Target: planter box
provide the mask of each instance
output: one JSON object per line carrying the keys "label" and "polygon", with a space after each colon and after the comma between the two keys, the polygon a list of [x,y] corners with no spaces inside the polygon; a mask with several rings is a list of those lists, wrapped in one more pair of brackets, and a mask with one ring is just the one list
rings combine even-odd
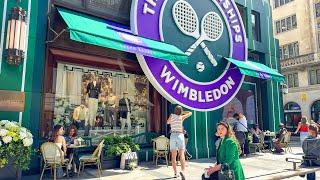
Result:
{"label": "planter box", "polygon": [[114,156],[108,157],[102,156],[102,169],[111,169],[120,168],[120,164],[121,158],[120,156]]}
{"label": "planter box", "polygon": [[14,168],[13,163],[9,161],[8,166],[7,164],[4,168],[0,168],[0,180],[12,180],[10,179],[14,180],[16,179],[20,180],[21,179],[22,171],[20,170],[16,170],[18,169]]}

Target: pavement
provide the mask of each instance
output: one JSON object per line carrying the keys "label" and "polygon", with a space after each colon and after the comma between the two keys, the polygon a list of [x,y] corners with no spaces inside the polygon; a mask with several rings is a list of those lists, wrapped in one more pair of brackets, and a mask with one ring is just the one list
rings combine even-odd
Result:
{"label": "pavement", "polygon": [[[259,177],[263,175],[282,172],[287,171],[293,168],[292,164],[285,161],[286,157],[297,158],[301,158],[303,154],[299,144],[299,142],[292,142],[292,153],[275,154],[267,152],[268,153],[259,153],[253,154],[248,157],[240,159],[245,173],[246,179],[264,179]],[[161,164],[157,167],[151,162],[145,162],[140,164],[138,168],[132,171],[123,170],[117,169],[113,169],[103,170],[102,178],[97,178],[97,170],[89,167],[85,169],[85,172],[81,174],[80,178],[75,177],[74,179],[89,179],[96,180],[94,179],[113,180],[171,180],[169,179],[175,180],[173,177],[173,171],[171,166],[167,167],[165,163]],[[189,161],[185,173],[187,180],[196,180],[200,179],[204,169],[205,168],[215,163],[215,159],[214,158],[210,159],[203,159],[193,160]],[[33,176],[23,177],[23,179],[30,180],[35,179],[39,179],[39,175]],[[299,180],[307,178],[296,177],[294,178],[288,178],[291,180]],[[43,179],[52,179],[49,174]],[[320,172],[318,172],[316,178],[320,180]],[[178,171],[180,168],[178,166]],[[175,179],[178,180],[179,178]]]}

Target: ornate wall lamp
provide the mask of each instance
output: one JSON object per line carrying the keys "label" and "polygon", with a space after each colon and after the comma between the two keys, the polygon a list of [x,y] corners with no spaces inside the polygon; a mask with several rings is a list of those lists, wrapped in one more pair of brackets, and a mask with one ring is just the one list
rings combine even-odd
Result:
{"label": "ornate wall lamp", "polygon": [[20,65],[24,58],[25,51],[26,29],[26,11],[20,7],[16,6],[11,9],[9,18],[8,23],[7,33],[6,50],[6,55],[7,63],[13,65]]}

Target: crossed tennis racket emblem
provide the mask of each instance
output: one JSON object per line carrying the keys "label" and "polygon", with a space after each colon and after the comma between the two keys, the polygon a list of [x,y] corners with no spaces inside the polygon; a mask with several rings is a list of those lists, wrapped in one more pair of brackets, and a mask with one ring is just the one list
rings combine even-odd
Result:
{"label": "crossed tennis racket emblem", "polygon": [[194,52],[196,48],[200,45],[209,59],[213,66],[217,66],[217,62],[216,60],[206,45],[204,41],[214,42],[220,39],[223,33],[223,23],[221,17],[216,13],[211,11],[205,14],[201,21],[201,30],[199,30],[199,25],[200,25],[198,17],[195,11],[191,5],[187,2],[183,0],[178,0],[173,6],[172,12],[175,23],[182,33],[188,36],[194,37],[196,39],[195,43],[191,45],[189,49],[187,49],[185,53],[189,56]]}

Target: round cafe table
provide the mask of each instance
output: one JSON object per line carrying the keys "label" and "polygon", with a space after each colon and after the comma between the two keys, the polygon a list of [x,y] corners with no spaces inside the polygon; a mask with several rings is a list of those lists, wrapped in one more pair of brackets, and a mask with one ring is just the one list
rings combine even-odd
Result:
{"label": "round cafe table", "polygon": [[77,170],[76,165],[74,162],[74,153],[75,155],[74,151],[77,149],[83,148],[88,146],[86,145],[78,145],[70,144],[72,145],[68,145],[67,148],[68,149],[70,150],[70,157],[69,161],[68,168],[71,166],[72,168],[72,162],[75,167],[75,170]]}

